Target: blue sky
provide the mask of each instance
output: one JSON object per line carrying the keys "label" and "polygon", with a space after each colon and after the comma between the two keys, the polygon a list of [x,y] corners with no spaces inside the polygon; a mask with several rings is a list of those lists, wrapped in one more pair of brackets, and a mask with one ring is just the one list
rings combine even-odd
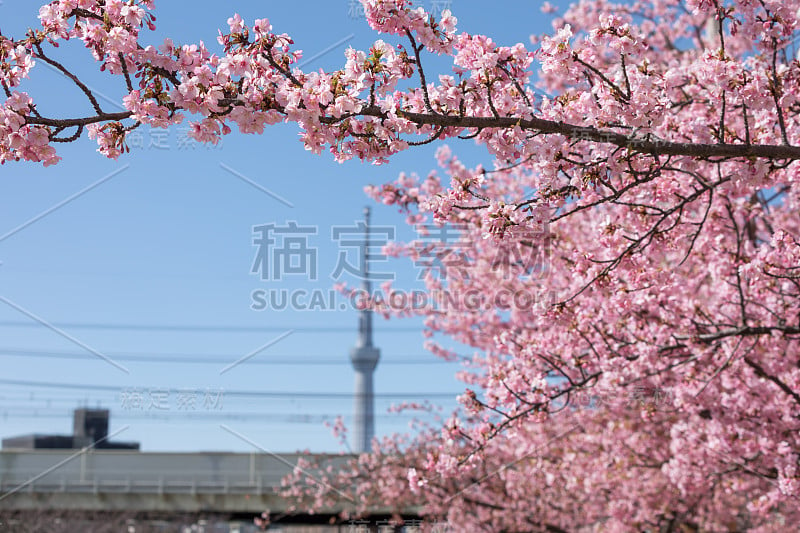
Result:
{"label": "blue sky", "polygon": [[[320,421],[351,413],[353,374],[347,355],[356,338],[357,314],[349,305],[326,311],[253,310],[253,290],[277,290],[329,293],[340,253],[355,264],[357,251],[331,238],[332,227],[354,227],[366,205],[371,205],[373,226],[395,230],[398,240],[415,236],[395,209],[374,205],[362,192],[363,186],[393,180],[400,171],[426,173],[435,166],[433,146],[410,151],[379,167],[354,161],[338,165],[328,153],[317,157],[305,151],[294,125],[278,125],[259,136],[228,135],[219,147],[191,146],[180,126],[167,132],[140,130],[131,152],[114,161],[100,156],[89,139],[58,147],[63,162],[47,169],[35,164],[5,164],[0,175],[0,437],[35,432],[70,433],[72,408],[85,405],[111,409],[113,439],[141,441],[143,451],[251,450],[253,446],[222,428],[223,423],[269,451],[337,451],[340,447]],[[177,43],[203,42],[217,51],[216,35],[235,11],[250,23],[255,18],[269,17],[275,32],[287,32],[308,59],[321,54],[303,68],[338,68],[348,45],[365,50],[378,37],[356,13],[350,0],[315,2],[157,2],[155,44],[168,35]],[[375,341],[383,353],[375,377],[378,399],[377,433],[407,431],[409,416],[385,415],[385,408],[403,397],[410,401],[429,400],[450,410],[463,386],[453,378],[458,365],[441,362],[424,350],[420,321],[375,319]],[[499,44],[527,43],[531,34],[549,30],[549,18],[539,12],[540,2],[451,0],[460,31],[488,34]],[[308,272],[266,280],[251,271],[258,249],[253,243],[255,225],[286,226],[291,220],[310,231],[307,242],[317,256],[316,281]],[[85,100],[58,74],[40,62],[24,87],[48,116],[76,116],[89,110]],[[100,75],[88,52],[70,42],[57,56],[100,94],[103,107],[113,112],[123,93],[119,78]],[[0,26],[5,36],[21,36],[28,25],[35,24],[38,4],[20,0],[0,2]],[[414,287],[417,267],[401,260],[371,262],[370,268],[395,273],[403,286]],[[486,154],[468,141],[451,147],[467,161],[490,163]],[[274,340],[272,345],[222,374],[224,368]],[[429,71],[449,72],[448,64],[427,59]],[[417,1],[428,9],[448,2]],[[359,282],[345,274],[338,281]]]}

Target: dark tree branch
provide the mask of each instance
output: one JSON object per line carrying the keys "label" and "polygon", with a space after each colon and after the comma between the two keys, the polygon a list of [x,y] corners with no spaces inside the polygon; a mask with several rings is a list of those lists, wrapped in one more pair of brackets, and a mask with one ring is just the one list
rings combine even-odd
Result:
{"label": "dark tree branch", "polygon": [[86,96],[95,111],[98,115],[102,115],[103,111],[94,95],[88,87],[75,75],[67,69],[60,63],[48,57],[44,52],[40,45],[36,43],[37,57],[41,59],[55,68],[73,82]]}

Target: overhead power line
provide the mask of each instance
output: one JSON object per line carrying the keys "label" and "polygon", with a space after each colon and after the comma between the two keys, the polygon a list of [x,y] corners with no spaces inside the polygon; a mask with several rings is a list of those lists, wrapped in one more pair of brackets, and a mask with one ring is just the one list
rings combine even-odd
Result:
{"label": "overhead power line", "polygon": [[[0,385],[22,386],[27,387],[80,390],[85,391],[108,391],[115,392],[150,391],[167,390],[171,387],[157,386],[120,386],[30,381],[24,380],[0,379]],[[342,399],[352,399],[355,395],[351,393],[304,391],[262,391],[228,390],[222,388],[218,389],[227,397],[278,398]],[[391,399],[402,400],[410,398],[429,398],[454,399],[463,392],[461,391],[445,393],[439,392],[426,392],[409,391],[403,392],[377,393],[373,396],[377,399]]]}
{"label": "overhead power line", "polygon": [[[354,329],[351,324],[339,326],[277,326],[273,325],[257,326],[216,325],[146,324],[102,323],[80,322],[52,322],[52,326],[64,329],[128,330],[143,331],[200,331],[205,332],[248,333],[281,332],[291,329],[299,332],[314,333],[346,333],[354,336]],[[397,333],[422,332],[422,326],[409,326],[405,327],[377,328],[377,331],[382,334]],[[0,327],[37,328],[42,327],[38,323],[26,321],[16,321],[6,320],[0,322]]]}
{"label": "overhead power line", "polygon": [[[134,411],[118,410],[113,415],[114,421],[125,420],[151,421],[158,422],[164,421],[177,422],[232,420],[256,420],[270,422],[319,424],[326,422],[332,422],[340,415],[345,421],[352,419],[352,415],[341,413],[304,414],[292,413],[270,413],[188,410],[163,412],[153,411]],[[51,419],[69,419],[72,415],[71,411],[43,408],[4,406],[0,414],[0,419],[38,418]],[[377,419],[385,421],[406,422],[412,417],[420,418],[429,415],[428,412],[412,412],[375,415]]]}
{"label": "overhead power line", "polygon": [[[115,360],[132,362],[155,363],[208,364],[223,365],[235,360],[239,355],[172,353],[109,353],[104,354]],[[249,360],[247,364],[270,365],[351,365],[349,359],[344,355],[338,359],[330,358],[319,358],[297,357],[286,355],[266,355]],[[33,349],[0,348],[0,357],[23,357],[80,360],[95,360],[96,357],[86,353],[53,350]],[[381,359],[380,365],[417,365],[446,364],[450,362],[434,356],[419,355],[409,358]]]}

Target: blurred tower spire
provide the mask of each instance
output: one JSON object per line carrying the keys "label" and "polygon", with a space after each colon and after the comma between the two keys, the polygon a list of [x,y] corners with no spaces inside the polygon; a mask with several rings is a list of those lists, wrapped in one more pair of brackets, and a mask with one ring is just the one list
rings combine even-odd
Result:
{"label": "blurred tower spire", "polygon": [[[355,371],[353,438],[353,452],[362,453],[370,450],[370,444],[374,435],[374,403],[373,374],[380,356],[380,351],[373,346],[372,331],[372,310],[363,309],[359,311],[359,332],[356,344],[349,354]],[[365,241],[362,250],[361,263],[363,267],[362,289],[364,298],[368,298],[371,293],[368,266],[370,239],[370,208],[364,208]]]}

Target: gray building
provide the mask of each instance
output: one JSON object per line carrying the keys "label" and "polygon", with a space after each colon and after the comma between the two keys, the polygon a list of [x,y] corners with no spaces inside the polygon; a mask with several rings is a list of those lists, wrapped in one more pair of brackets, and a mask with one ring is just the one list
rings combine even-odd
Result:
{"label": "gray building", "polygon": [[30,434],[2,439],[2,446],[3,450],[12,449],[81,449],[87,447],[101,449],[139,450],[139,442],[120,442],[108,440],[108,433],[110,413],[108,409],[95,409],[79,408],[73,412],[73,435]]}

